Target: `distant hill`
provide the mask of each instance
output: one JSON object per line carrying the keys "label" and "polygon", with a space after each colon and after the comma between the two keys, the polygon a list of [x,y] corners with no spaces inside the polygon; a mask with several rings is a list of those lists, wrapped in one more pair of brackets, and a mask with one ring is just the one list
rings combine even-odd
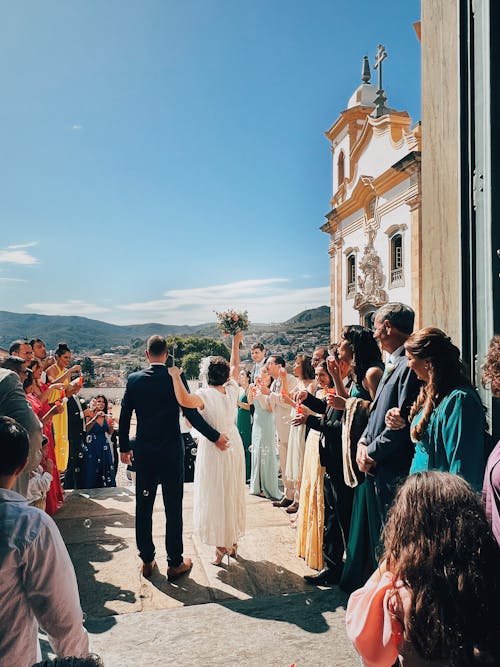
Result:
{"label": "distant hill", "polygon": [[[194,335],[218,337],[219,333],[214,323],[208,323],[196,325],[169,325],[154,323],[121,326],[83,317],[73,316],[50,316],[38,314],[25,314],[0,311],[0,347],[8,348],[9,344],[17,338],[27,338],[40,337],[46,342],[48,349],[54,349],[60,341],[64,341],[75,351],[107,348],[122,345],[128,345],[135,339],[145,339],[152,334],[188,336]],[[313,329],[328,326],[330,309],[326,306],[304,311],[283,323],[265,324],[261,323],[252,325],[249,330],[255,332],[285,330]]]}
{"label": "distant hill", "polygon": [[283,323],[282,326],[295,328],[304,326],[313,327],[328,325],[330,324],[330,308],[327,306],[321,306],[317,308],[305,310],[296,315]]}

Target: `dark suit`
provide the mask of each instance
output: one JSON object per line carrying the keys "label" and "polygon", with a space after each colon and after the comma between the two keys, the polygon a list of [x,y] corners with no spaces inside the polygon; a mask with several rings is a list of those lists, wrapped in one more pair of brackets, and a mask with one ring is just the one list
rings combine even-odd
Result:
{"label": "dark suit", "polygon": [[373,474],[367,476],[367,481],[374,486],[381,525],[385,522],[388,510],[393,500],[398,483],[408,475],[409,470],[414,451],[414,446],[410,438],[410,428],[409,424],[402,430],[389,430],[385,424],[385,415],[390,408],[399,407],[402,416],[408,418],[410,409],[419,392],[420,384],[416,376],[408,366],[403,347],[394,360],[393,369],[389,374],[386,370],[378,386],[366,428],[361,438],[367,445],[367,453],[376,463]]}
{"label": "dark suit", "polygon": [[[155,549],[152,538],[152,513],[158,484],[161,483],[166,517],[166,548],[168,565],[176,567],[183,561],[182,522],[182,507],[184,472],[184,448],[179,426],[179,405],[175,397],[172,380],[165,365],[153,364],[148,369],[133,373],[129,376],[122,402],[119,424],[119,443],[121,452],[131,451],[129,436],[131,415],[135,409],[137,426],[134,454],[136,473],[136,539],[140,557],[146,563],[154,561]],[[196,429],[214,443],[220,434],[208,425],[195,409],[183,409],[185,416]]]}
{"label": "dark suit", "polygon": [[69,458],[67,468],[64,479],[64,489],[73,489],[83,488],[82,480],[83,474],[83,462],[85,454],[84,450],[86,435],[85,419],[80,399],[77,395],[72,395],[68,400],[67,405],[68,423]]}
{"label": "dark suit", "polygon": [[326,567],[339,574],[343,566],[343,555],[348,543],[353,497],[353,489],[345,484],[343,474],[342,449],[342,427],[341,422],[342,412],[327,405],[326,399],[319,399],[309,394],[303,402],[305,406],[323,415],[319,417],[312,415],[307,417],[307,425],[321,433],[319,451],[321,464],[327,469],[324,478],[324,514],[323,554]]}

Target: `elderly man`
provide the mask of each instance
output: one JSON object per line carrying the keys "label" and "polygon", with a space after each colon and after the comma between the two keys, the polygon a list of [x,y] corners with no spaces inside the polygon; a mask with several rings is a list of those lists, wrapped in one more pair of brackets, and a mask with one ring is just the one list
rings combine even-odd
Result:
{"label": "elderly man", "polygon": [[9,349],[9,355],[20,357],[26,361],[28,365],[33,360],[34,356],[33,348],[27,340],[23,340],[19,339],[12,342]]}
{"label": "elderly man", "polygon": [[398,485],[408,474],[414,450],[410,435],[410,426],[399,430],[390,430],[385,423],[385,415],[390,408],[398,407],[402,416],[407,418],[418,393],[420,384],[415,374],[409,368],[405,354],[404,343],[412,333],[414,322],[414,311],[407,305],[400,303],[387,303],[376,312],[374,322],[374,337],[387,354],[386,367],[372,404],[367,426],[358,442],[356,461],[360,471],[366,473],[366,480],[363,486],[363,494],[359,494],[355,513],[357,518],[352,520],[347,552],[348,556],[344,568],[340,585],[344,590],[350,591],[364,583],[366,571],[373,569],[377,562],[380,534]]}
{"label": "elderly man", "polygon": [[313,368],[316,368],[320,362],[325,360],[328,356],[328,348],[325,346],[318,346],[313,352],[311,362]]}

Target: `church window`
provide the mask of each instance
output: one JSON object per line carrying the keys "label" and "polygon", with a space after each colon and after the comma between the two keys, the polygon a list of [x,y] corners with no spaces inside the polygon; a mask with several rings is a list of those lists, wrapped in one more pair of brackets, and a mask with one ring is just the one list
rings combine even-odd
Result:
{"label": "church window", "polygon": [[399,233],[393,235],[390,240],[390,261],[391,265],[390,280],[390,287],[399,287],[404,285],[403,256],[403,252],[402,235]]}
{"label": "church window", "polygon": [[353,297],[356,291],[356,255],[353,253],[347,257],[347,297]]}
{"label": "church window", "polygon": [[374,218],[375,214],[376,203],[376,199],[374,196],[369,203],[368,208],[368,215],[369,219],[370,219]]}
{"label": "church window", "polygon": [[344,183],[345,173],[345,160],[344,153],[341,149],[338,159],[337,167],[338,165],[338,187],[339,187]]}

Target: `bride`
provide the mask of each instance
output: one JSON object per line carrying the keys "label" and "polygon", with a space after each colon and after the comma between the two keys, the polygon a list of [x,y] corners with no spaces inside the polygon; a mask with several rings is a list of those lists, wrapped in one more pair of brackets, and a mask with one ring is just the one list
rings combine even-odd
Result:
{"label": "bride", "polygon": [[216,547],[214,565],[221,565],[224,556],[237,558],[237,541],[244,534],[246,514],[245,499],[245,458],[243,444],[236,426],[237,403],[239,390],[236,380],[239,369],[239,345],[244,335],[240,332],[233,337],[230,363],[221,357],[210,357],[207,370],[207,386],[197,390],[196,394],[188,394],[181,378],[181,369],[174,367],[169,368],[178,402],[184,407],[197,408],[208,422],[229,438],[228,449],[222,450],[200,435],[194,478],[194,533],[202,542]]}

